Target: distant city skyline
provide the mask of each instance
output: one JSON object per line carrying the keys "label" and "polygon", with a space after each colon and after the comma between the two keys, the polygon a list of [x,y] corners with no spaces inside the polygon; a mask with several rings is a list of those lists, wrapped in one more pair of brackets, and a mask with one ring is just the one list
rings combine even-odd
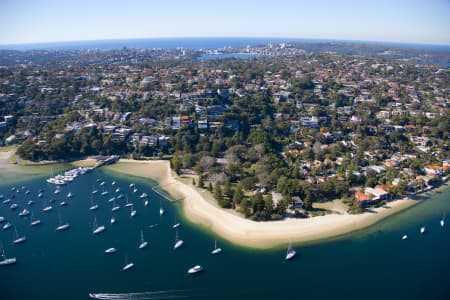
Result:
{"label": "distant city skyline", "polygon": [[276,1],[254,0],[244,1],[230,0],[224,1],[208,0],[177,1],[173,0],[157,1],[130,0],[126,1],[110,0],[70,0],[66,1],[40,0],[31,1],[21,0],[2,0],[0,4],[0,44],[40,43],[74,41],[111,39],[185,37],[258,37],[303,38],[394,42],[450,45],[450,0],[438,0],[358,1],[354,0],[336,1],[296,1],[280,0]]}

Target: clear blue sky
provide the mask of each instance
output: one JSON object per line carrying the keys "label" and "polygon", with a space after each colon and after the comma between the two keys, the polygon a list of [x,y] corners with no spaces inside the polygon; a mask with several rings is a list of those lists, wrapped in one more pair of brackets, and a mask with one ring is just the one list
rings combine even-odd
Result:
{"label": "clear blue sky", "polygon": [[450,0],[340,0],[308,0],[174,0],[55,0],[0,0],[0,44],[125,38],[231,36],[320,38],[443,44],[450,44]]}

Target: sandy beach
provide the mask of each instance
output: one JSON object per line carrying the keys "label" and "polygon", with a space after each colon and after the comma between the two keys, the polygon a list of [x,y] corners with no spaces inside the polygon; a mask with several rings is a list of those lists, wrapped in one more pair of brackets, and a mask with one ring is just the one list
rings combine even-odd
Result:
{"label": "sandy beach", "polygon": [[249,220],[217,206],[202,195],[203,191],[177,180],[171,170],[168,161],[143,161],[121,160],[117,163],[106,168],[113,171],[152,179],[158,181],[161,187],[169,193],[175,199],[182,199],[184,212],[187,218],[192,222],[206,226],[214,232],[234,243],[253,248],[264,249],[284,245],[290,240],[297,243],[314,241],[331,238],[367,227],[387,217],[416,204],[421,201],[406,198],[390,202],[387,206],[374,209],[370,212],[357,215],[342,214],[332,214],[305,219],[287,219],[279,221],[257,222]]}

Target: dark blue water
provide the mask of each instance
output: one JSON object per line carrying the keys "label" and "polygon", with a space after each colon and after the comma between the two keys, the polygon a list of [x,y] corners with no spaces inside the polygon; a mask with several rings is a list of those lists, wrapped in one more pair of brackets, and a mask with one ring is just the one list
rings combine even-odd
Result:
{"label": "dark blue water", "polygon": [[255,37],[204,37],[200,38],[160,38],[126,39],[102,40],[60,42],[24,44],[0,45],[0,49],[23,50],[43,49],[58,50],[91,49],[109,50],[126,48],[150,48],[173,49],[177,48],[196,49],[216,49],[226,47],[244,47],[248,45],[261,45],[271,43],[286,43],[293,42],[310,43],[333,42],[345,42],[402,47],[423,50],[431,50],[450,51],[450,45],[413,44],[409,43],[379,42],[364,41],[342,40],[318,39],[293,38]]}
{"label": "dark blue water", "polygon": [[[21,207],[15,212],[0,202],[0,213],[27,235],[25,244],[12,245],[13,231],[0,230],[0,238],[8,255],[18,257],[17,265],[0,268],[1,299],[15,300],[42,299],[88,299],[88,292],[112,293],[115,299],[177,299],[182,297],[193,299],[450,299],[450,219],[444,229],[438,225],[444,211],[450,211],[450,188],[436,194],[431,199],[365,230],[331,241],[310,245],[305,244],[295,245],[299,256],[287,263],[283,262],[286,249],[262,250],[245,249],[218,238],[219,246],[223,248],[223,253],[217,256],[210,255],[216,236],[203,227],[191,224],[182,217],[180,203],[170,202],[152,191],[153,181],[98,170],[79,178],[73,183],[65,187],[59,196],[52,194],[54,187],[47,185],[42,177],[13,183],[18,186],[24,185],[33,192],[29,196],[17,192],[15,200]],[[101,209],[94,213],[88,210],[93,186],[102,191],[95,180],[99,178],[106,180],[108,190],[114,194],[111,183],[114,179],[134,204],[138,214],[133,220],[129,215],[129,209],[123,208],[116,214],[118,222],[110,226],[111,206],[107,200],[110,196],[94,196]],[[37,190],[45,188],[44,199],[57,198],[60,202],[70,190],[75,196],[66,208],[54,204],[55,210],[49,213],[42,213],[42,200],[37,199]],[[37,202],[32,208],[43,223],[37,227],[29,227],[29,220],[16,216],[25,206],[29,198]],[[175,218],[182,223],[179,236],[186,242],[182,248],[173,251],[175,233],[172,227]],[[95,213],[99,224],[107,225],[106,231],[98,236],[92,236],[92,225]],[[55,232],[58,223],[58,213],[73,226],[67,232]],[[204,265],[205,271],[194,276],[187,276],[186,270],[196,264]],[[150,245],[146,250],[138,249],[140,229]],[[9,196],[12,184],[4,181],[0,184],[0,193]],[[150,205],[146,208],[138,196],[142,191],[150,194]],[[134,268],[126,272],[120,272],[127,258],[136,264]],[[119,251],[111,256],[102,253],[108,247],[116,247]],[[136,183],[140,193],[134,194],[127,186],[132,182]],[[159,217],[160,200],[166,211],[164,217]],[[421,226],[427,226],[427,233],[423,236],[418,233]],[[401,241],[402,234],[409,234],[409,240]],[[149,224],[160,224],[154,228],[149,228]]]}

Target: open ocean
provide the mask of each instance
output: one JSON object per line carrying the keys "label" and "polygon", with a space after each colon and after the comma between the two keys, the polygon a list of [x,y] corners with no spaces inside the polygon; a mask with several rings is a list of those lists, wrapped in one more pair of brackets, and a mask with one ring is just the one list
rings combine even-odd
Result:
{"label": "open ocean", "polygon": [[[450,188],[437,192],[428,200],[364,230],[320,243],[295,245],[298,255],[292,261],[284,262],[286,248],[266,250],[254,250],[238,246],[220,238],[216,239],[223,252],[218,255],[211,254],[216,236],[206,228],[188,222],[183,216],[180,203],[170,201],[151,190],[156,185],[152,181],[99,169],[78,178],[72,183],[63,187],[60,194],[54,195],[55,187],[45,183],[45,175],[28,178],[0,175],[0,192],[6,199],[14,195],[11,203],[3,205],[0,199],[0,215],[16,226],[20,234],[25,234],[28,240],[22,244],[13,244],[14,229],[0,230],[0,238],[8,257],[17,257],[16,265],[0,267],[0,298],[6,300],[27,300],[34,299],[57,300],[72,300],[89,299],[88,293],[98,293],[104,299],[432,299],[450,299],[450,219],[443,228],[438,224],[445,211],[450,212]],[[108,199],[115,195],[118,186],[134,205],[138,215],[130,218],[130,208],[123,207],[126,198],[117,201],[122,207],[115,214],[118,223],[111,225],[109,221],[113,213]],[[19,217],[18,213],[26,207],[34,212],[35,217],[41,219],[42,224],[31,228],[29,217]],[[173,250],[175,235],[174,222],[180,222],[179,235],[185,242],[181,248]],[[206,270],[193,276],[186,275],[187,269],[200,263]],[[98,224],[107,226],[104,233],[92,235],[94,215]],[[72,227],[63,233],[55,230],[59,223],[59,216]],[[138,249],[141,229],[150,246],[145,249]],[[92,198],[100,206],[96,212],[90,212],[92,189],[99,190]],[[52,212],[42,212],[43,203],[55,198]],[[139,195],[143,192],[149,194],[150,204],[146,207]],[[136,265],[126,272],[120,270],[128,261]],[[114,246],[118,251],[113,254],[105,254],[103,250]],[[19,208],[13,211],[9,207],[12,202],[19,203]],[[62,200],[69,201],[69,206],[61,207],[57,204]],[[426,234],[419,235],[420,226],[427,226]],[[136,194],[129,187],[134,182],[139,190]],[[160,202],[166,213],[159,217]],[[71,191],[75,196],[68,200],[65,195]],[[44,190],[42,199],[37,197],[39,189]],[[101,179],[107,183],[102,187],[96,180]],[[29,199],[36,202],[30,207],[26,206]],[[408,234],[409,240],[400,240],[404,234]],[[11,192],[13,186],[18,187],[20,192]],[[101,191],[108,191],[110,195],[100,196]],[[24,194],[27,188],[31,194]],[[116,181],[114,188],[111,181]]]}
{"label": "open ocean", "polygon": [[390,46],[395,47],[402,47],[423,50],[431,50],[450,51],[450,45],[415,44],[409,43],[382,42],[362,41],[336,40],[297,38],[284,38],[262,37],[201,37],[197,38],[157,38],[125,39],[102,40],[82,41],[59,42],[47,43],[16,44],[6,45],[0,45],[0,49],[21,50],[45,49],[50,50],[96,49],[105,50],[122,49],[123,47],[132,48],[147,48],[170,49],[182,48],[199,50],[200,49],[216,49],[226,47],[245,47],[248,45],[262,45],[272,43],[287,43],[292,42],[309,43],[332,42],[344,42]]}

